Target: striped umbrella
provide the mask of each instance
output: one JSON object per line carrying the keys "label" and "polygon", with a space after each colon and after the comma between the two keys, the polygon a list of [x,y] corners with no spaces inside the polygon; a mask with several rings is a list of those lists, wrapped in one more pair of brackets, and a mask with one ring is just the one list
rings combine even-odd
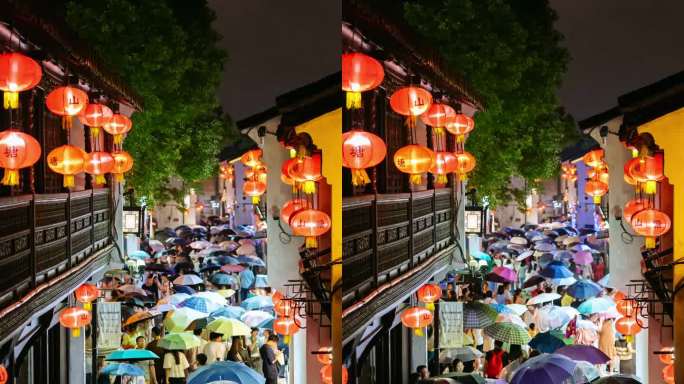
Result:
{"label": "striped umbrella", "polygon": [[510,344],[524,345],[530,342],[530,337],[527,331],[518,325],[511,323],[495,323],[484,328],[484,333],[496,340]]}
{"label": "striped umbrella", "polygon": [[495,309],[488,305],[480,302],[471,302],[465,304],[463,310],[463,327],[467,329],[471,328],[480,329],[495,323],[498,314]]}

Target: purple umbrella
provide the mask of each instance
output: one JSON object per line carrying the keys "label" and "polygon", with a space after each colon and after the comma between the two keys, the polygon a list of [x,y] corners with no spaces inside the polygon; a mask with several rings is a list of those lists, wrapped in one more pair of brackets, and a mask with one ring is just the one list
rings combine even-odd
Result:
{"label": "purple umbrella", "polygon": [[516,272],[509,268],[501,266],[496,266],[498,267],[494,267],[491,273],[487,275],[487,280],[497,282],[512,282],[516,281],[517,277]]}
{"label": "purple umbrella", "polygon": [[592,263],[593,261],[593,257],[590,251],[586,251],[582,250],[584,251],[578,251],[574,254],[573,259],[577,265],[587,265]]}
{"label": "purple umbrella", "polygon": [[596,347],[584,345],[568,345],[556,350],[555,353],[566,356],[573,360],[582,361],[586,361],[592,364],[603,364],[611,360],[605,353],[604,353]]}
{"label": "purple umbrella", "polygon": [[529,359],[518,367],[510,383],[511,384],[544,383],[559,383],[569,378],[573,375],[576,366],[576,362],[565,356],[556,354],[542,354]]}

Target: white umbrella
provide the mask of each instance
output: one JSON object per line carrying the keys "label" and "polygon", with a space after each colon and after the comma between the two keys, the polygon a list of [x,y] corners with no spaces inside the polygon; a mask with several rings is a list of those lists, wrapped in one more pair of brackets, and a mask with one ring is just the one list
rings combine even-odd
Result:
{"label": "white umbrella", "polygon": [[532,298],[527,301],[527,305],[532,305],[541,304],[546,302],[550,302],[561,298],[560,294],[554,293],[542,293]]}
{"label": "white umbrella", "polygon": [[527,311],[527,306],[522,304],[509,304],[505,306],[507,307],[516,314],[516,315],[521,316]]}
{"label": "white umbrella", "polygon": [[208,241],[204,240],[200,240],[196,241],[193,241],[190,245],[191,248],[198,250],[204,249],[210,246],[212,244]]}
{"label": "white umbrella", "polygon": [[519,316],[514,314],[501,313],[497,315],[496,322],[499,323],[512,323],[521,327],[525,329],[527,329],[527,325]]}
{"label": "white umbrella", "polygon": [[598,331],[598,326],[596,326],[593,322],[588,320],[578,319],[576,322],[576,328],[579,329],[587,329],[595,331]]}
{"label": "white umbrella", "polygon": [[154,310],[160,313],[163,313],[175,310],[177,309],[175,305],[168,303],[161,303],[152,308],[152,310]]}
{"label": "white umbrella", "polygon": [[518,236],[510,238],[510,243],[513,244],[518,245],[522,245],[524,246],[528,244],[528,240],[522,237],[516,237]]}
{"label": "white umbrella", "polygon": [[169,296],[167,296],[159,300],[157,304],[169,304],[176,305],[180,303],[190,297],[190,295],[185,293],[176,293]]}
{"label": "white umbrella", "polygon": [[117,289],[125,294],[135,293],[143,296],[147,296],[147,292],[145,291],[141,288],[131,284],[127,284],[125,285],[119,286]]}
{"label": "white umbrella", "polygon": [[191,285],[195,285],[203,283],[202,279],[196,275],[192,274],[188,274],[186,275],[182,275],[177,277],[173,282],[173,284],[178,285],[188,286]]}
{"label": "white umbrella", "polygon": [[246,312],[241,316],[240,320],[246,324],[250,327],[254,328],[267,321],[274,319],[274,316],[270,313],[265,311],[257,310],[251,310]]}
{"label": "white umbrella", "polygon": [[530,257],[534,254],[534,251],[529,250],[521,252],[515,259],[517,261],[521,261]]}
{"label": "white umbrella", "polygon": [[551,282],[557,286],[568,286],[574,284],[577,280],[572,276],[568,276],[570,277],[561,278],[557,278],[549,279]]}
{"label": "white umbrella", "polygon": [[151,249],[152,249],[154,253],[161,251],[165,249],[165,247],[161,241],[152,239],[153,240],[149,240],[148,244]]}
{"label": "white umbrella", "polygon": [[611,287],[610,282],[609,284],[610,278],[610,274],[606,274],[605,276],[598,281],[596,283],[604,287]]}
{"label": "white umbrella", "polygon": [[227,305],[227,301],[225,297],[224,297],[220,294],[214,291],[201,291],[203,292],[198,292],[192,295],[192,296],[204,298],[208,300],[209,301],[221,306],[226,305]]}
{"label": "white umbrella", "polygon": [[557,306],[548,306],[540,309],[539,319],[541,319],[539,325],[540,329],[554,329],[562,327],[569,322],[572,318],[568,313],[562,310]]}

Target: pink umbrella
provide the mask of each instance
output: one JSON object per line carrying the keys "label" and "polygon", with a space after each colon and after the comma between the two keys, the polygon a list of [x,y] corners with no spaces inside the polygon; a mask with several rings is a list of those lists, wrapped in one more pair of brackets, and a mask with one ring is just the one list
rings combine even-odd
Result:
{"label": "pink umbrella", "polygon": [[223,265],[220,270],[226,273],[238,273],[244,270],[245,268],[244,266],[240,265],[233,265],[227,264],[229,265]]}
{"label": "pink umbrella", "polygon": [[516,281],[517,277],[516,272],[509,268],[501,266],[498,266],[493,268],[492,272],[489,274],[487,279],[488,281],[505,282],[512,282]]}
{"label": "pink umbrella", "polygon": [[593,257],[591,252],[590,251],[586,251],[582,250],[584,251],[578,251],[574,254],[573,259],[574,260],[576,264],[583,265],[587,265],[592,263],[593,261]]}

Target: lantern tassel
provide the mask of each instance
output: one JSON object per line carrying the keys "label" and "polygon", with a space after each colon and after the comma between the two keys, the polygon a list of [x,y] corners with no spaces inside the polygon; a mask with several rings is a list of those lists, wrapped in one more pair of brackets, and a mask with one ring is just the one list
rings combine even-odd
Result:
{"label": "lantern tassel", "polygon": [[346,105],[347,109],[360,109],[362,104],[362,96],[360,92],[347,92],[346,95]]}
{"label": "lantern tassel", "polygon": [[645,182],[644,193],[649,194],[655,194],[657,190],[657,182],[654,180],[649,180]]}
{"label": "lantern tassel", "polygon": [[92,138],[98,138],[99,136],[100,128],[98,127],[90,127],[90,134]]}
{"label": "lantern tassel", "polygon": [[316,185],[315,181],[309,180],[302,182],[302,191],[306,194],[314,194],[316,191]]}
{"label": "lantern tassel", "polygon": [[318,246],[318,244],[317,237],[313,236],[309,236],[311,237],[306,237],[305,242],[305,246],[307,249],[311,249],[319,247]]}
{"label": "lantern tassel", "polygon": [[464,174],[459,174],[459,180],[463,182],[466,181],[467,181],[468,178],[466,173],[462,173]]}
{"label": "lantern tassel", "polygon": [[365,185],[370,183],[370,179],[365,169],[352,169],[352,182],[354,186],[360,186]]}
{"label": "lantern tassel", "polygon": [[656,246],[656,241],[655,237],[646,237],[645,240],[645,247],[648,249],[654,249]]}
{"label": "lantern tassel", "polygon": [[413,185],[418,185],[422,184],[422,175],[420,174],[411,174],[409,178],[409,183]]}
{"label": "lantern tassel", "polygon": [[2,180],[2,184],[5,185],[10,186],[14,186],[19,185],[19,175],[18,170],[14,169],[5,169],[4,176]]}
{"label": "lantern tassel", "polygon": [[465,135],[461,134],[456,136],[456,142],[459,143],[463,143],[465,140]]}
{"label": "lantern tassel", "polygon": [[63,186],[66,188],[70,188],[75,186],[75,179],[74,175],[64,175],[63,180]]}
{"label": "lantern tassel", "polygon": [[283,340],[285,344],[289,344],[290,343],[290,339],[291,339],[290,335],[284,335],[284,336]]}
{"label": "lantern tassel", "polygon": [[438,138],[444,135],[444,128],[442,127],[434,127],[434,133],[437,138]]}
{"label": "lantern tassel", "polygon": [[118,135],[114,135],[114,141],[113,139],[114,144],[119,145],[123,142],[123,135],[121,134],[116,134]]}
{"label": "lantern tassel", "polygon": [[71,128],[72,124],[72,116],[68,115],[64,115],[62,118],[62,128],[66,130],[68,130]]}
{"label": "lantern tassel", "polygon": [[80,337],[80,327],[76,327],[78,328],[72,328],[71,335],[72,333],[72,337],[76,338]]}
{"label": "lantern tassel", "polygon": [[427,309],[432,312],[434,312],[435,308],[435,306],[433,302],[427,302],[426,305],[426,309]]}
{"label": "lantern tassel", "polygon": [[444,185],[448,183],[448,179],[447,175],[443,174],[439,174],[436,179],[436,183],[439,184]]}
{"label": "lantern tassel", "polygon": [[106,184],[106,179],[104,175],[100,174],[95,176],[95,184],[100,185],[102,185]]}
{"label": "lantern tassel", "polygon": [[297,155],[297,150],[293,148],[289,148],[289,158],[292,159],[296,157]]}
{"label": "lantern tassel", "polygon": [[597,205],[601,204],[601,196],[596,195],[594,196],[593,197],[593,201],[595,205]]}
{"label": "lantern tassel", "polygon": [[13,92],[7,91],[5,92],[4,93],[4,102],[3,104],[5,109],[17,109],[19,104],[18,92]]}
{"label": "lantern tassel", "polygon": [[415,328],[414,331],[415,336],[420,337],[426,336],[425,335],[423,331],[422,328]]}
{"label": "lantern tassel", "polygon": [[92,304],[89,302],[85,302],[83,306],[85,310],[91,311],[92,309]]}
{"label": "lantern tassel", "polygon": [[260,196],[252,196],[252,204],[254,205],[258,205],[260,202]]}
{"label": "lantern tassel", "polygon": [[124,181],[124,175],[121,173],[116,173],[114,174],[115,178],[115,181],[120,183]]}
{"label": "lantern tassel", "polygon": [[411,115],[406,118],[406,122],[407,127],[411,128],[415,128],[416,124],[416,116]]}

